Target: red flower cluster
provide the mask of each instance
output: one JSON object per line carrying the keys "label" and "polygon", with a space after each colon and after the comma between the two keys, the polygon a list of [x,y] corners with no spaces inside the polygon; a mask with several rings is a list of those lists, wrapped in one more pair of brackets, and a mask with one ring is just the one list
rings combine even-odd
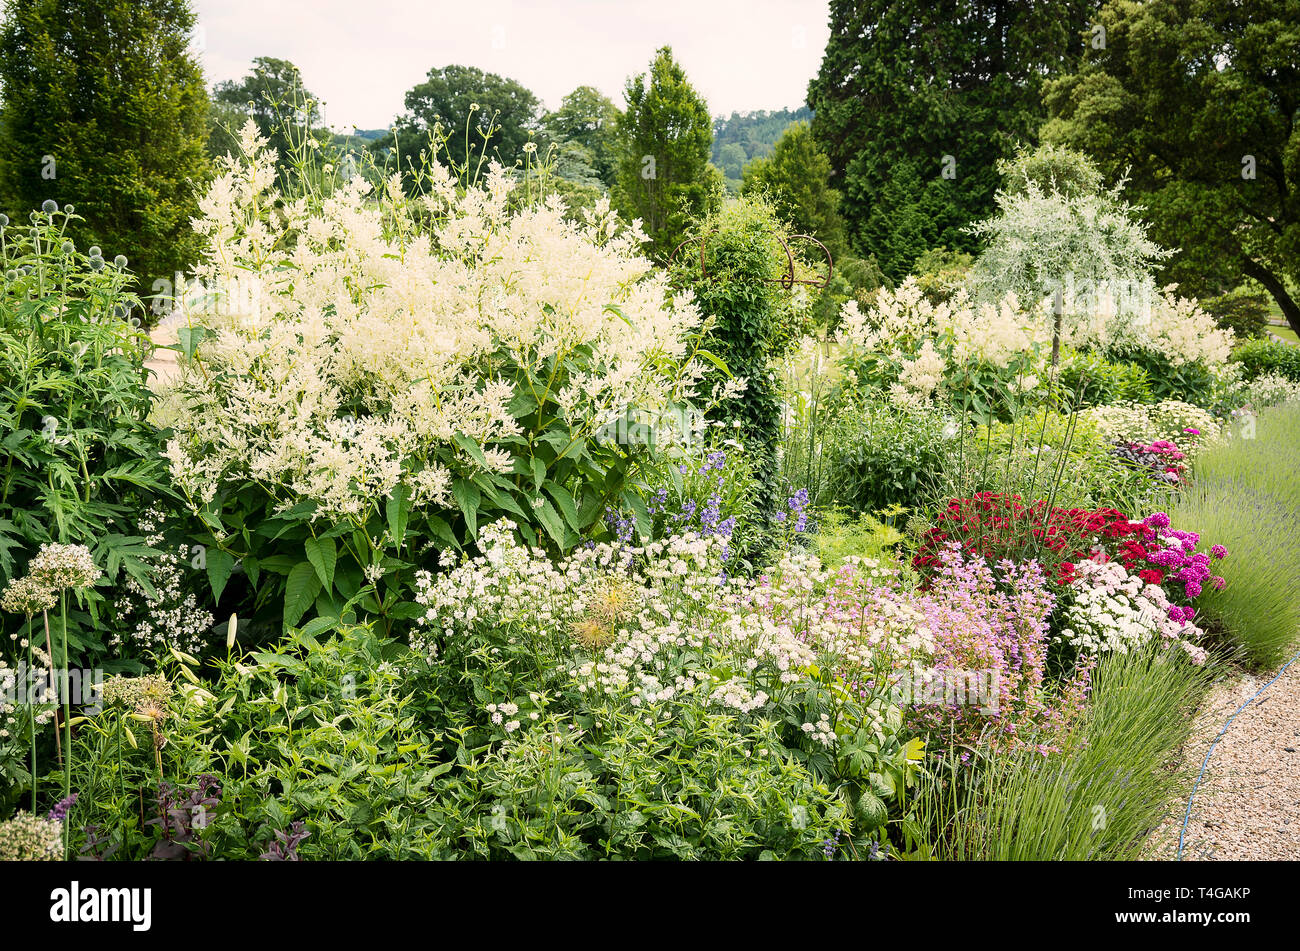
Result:
{"label": "red flower cluster", "polygon": [[1125,514],[1111,507],[1094,510],[1050,507],[1044,499],[1025,504],[1020,496],[985,492],[969,498],[951,500],[947,509],[936,518],[937,524],[923,536],[913,566],[925,572],[939,568],[943,545],[956,541],[968,552],[997,561],[1004,559],[1020,562],[1033,557],[1043,564],[1049,578],[1059,584],[1068,584],[1073,580],[1075,562],[1094,557],[1103,541],[1123,539],[1140,530],[1140,525],[1133,525]]}

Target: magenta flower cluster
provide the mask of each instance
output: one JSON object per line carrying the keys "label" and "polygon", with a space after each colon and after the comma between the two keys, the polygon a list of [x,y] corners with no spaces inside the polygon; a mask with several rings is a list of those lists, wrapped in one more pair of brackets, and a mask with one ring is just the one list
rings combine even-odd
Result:
{"label": "magenta flower cluster", "polygon": [[[1157,512],[1143,520],[1142,544],[1145,551],[1145,561],[1162,571],[1164,583],[1176,582],[1182,586],[1183,592],[1188,599],[1194,599],[1202,594],[1207,583],[1220,590],[1226,583],[1221,576],[1214,575],[1211,569],[1212,559],[1221,560],[1227,556],[1228,550],[1221,544],[1212,545],[1209,554],[1195,550],[1201,539],[1199,533],[1183,531],[1172,528],[1167,513]],[[1185,606],[1180,612],[1183,619],[1190,620],[1194,612]]]}

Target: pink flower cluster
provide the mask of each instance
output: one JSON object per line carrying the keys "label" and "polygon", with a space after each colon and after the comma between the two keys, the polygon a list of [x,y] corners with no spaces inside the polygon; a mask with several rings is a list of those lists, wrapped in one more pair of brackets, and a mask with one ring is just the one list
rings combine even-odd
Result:
{"label": "pink flower cluster", "polygon": [[[1209,554],[1195,551],[1201,539],[1199,533],[1173,529],[1167,513],[1157,512],[1140,522],[1139,531],[1124,542],[1119,557],[1131,570],[1143,563],[1147,566],[1138,572],[1145,582],[1160,584],[1178,583],[1188,600],[1201,596],[1207,583],[1218,589],[1224,588],[1225,580],[1211,572],[1211,559],[1221,560],[1227,556],[1227,549],[1220,544],[1212,545]],[[1185,606],[1178,610],[1180,619],[1190,620],[1195,613],[1192,608]]]}
{"label": "pink flower cluster", "polygon": [[1090,678],[1087,662],[1062,685],[1045,681],[1050,616],[1056,602],[1041,565],[1036,560],[1018,564],[1006,558],[994,565],[952,541],[937,551],[938,566],[927,589],[916,592],[895,567],[864,560],[828,572],[801,560],[783,561],[782,570],[759,589],[746,605],[825,656],[834,656],[834,671],[845,687],[862,697],[889,685],[909,727],[927,734],[936,746],[997,748],[1031,747],[1045,753],[1055,750],[1061,731],[1084,706]]}
{"label": "pink flower cluster", "polygon": [[1050,690],[1044,684],[1048,636],[1048,618],[1056,602],[1039,563],[1033,561],[1017,564],[1005,559],[992,566],[982,558],[965,556],[959,543],[952,542],[942,551],[940,568],[928,590],[920,598],[935,644],[932,665],[936,671],[991,671],[997,693],[995,710],[955,703],[918,705],[910,712],[912,724],[933,734],[947,735],[955,744],[980,744],[1001,747],[1032,746],[1044,753],[1054,750],[1053,739],[1083,709],[1089,687],[1089,668],[1084,664],[1064,683]]}

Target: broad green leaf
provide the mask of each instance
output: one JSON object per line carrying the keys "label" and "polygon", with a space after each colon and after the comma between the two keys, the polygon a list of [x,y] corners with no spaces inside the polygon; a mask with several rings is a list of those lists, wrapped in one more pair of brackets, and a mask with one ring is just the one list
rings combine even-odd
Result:
{"label": "broad green leaf", "polygon": [[458,478],[453,482],[452,493],[466,521],[470,537],[477,536],[477,516],[481,501],[481,494],[478,488],[466,479]]}
{"label": "broad green leaf", "polygon": [[303,626],[300,632],[304,637],[314,638],[331,630],[340,623],[339,617],[326,616],[322,616],[313,619]]}
{"label": "broad green leaf", "polygon": [[295,565],[290,571],[286,581],[285,592],[284,623],[289,626],[296,625],[311,606],[320,590],[322,585],[315,568],[308,560]]}
{"label": "broad green leaf", "polygon": [[544,487],[547,494],[555,501],[569,526],[576,532],[581,530],[582,525],[577,508],[573,499],[567,490],[553,482],[547,482]]}
{"label": "broad green leaf", "polygon": [[709,362],[728,376],[732,375],[726,363],[720,358],[711,352],[705,349],[699,349],[694,352]]}
{"label": "broad green leaf", "polygon": [[436,537],[446,542],[455,548],[460,549],[460,544],[447,522],[439,516],[435,515],[430,515],[427,519],[430,528]]}
{"label": "broad green leaf", "polygon": [[651,518],[644,502],[635,491],[628,489],[622,493],[622,498],[634,515],[638,532],[642,538],[649,538],[652,526]]}
{"label": "broad green leaf", "polygon": [[547,533],[562,550],[565,546],[566,533],[564,524],[552,504],[547,499],[542,499],[542,503],[536,510],[538,518]]}
{"label": "broad green leaf", "polygon": [[337,554],[336,546],[333,538],[308,538],[304,544],[306,556],[316,571],[317,575],[325,590],[329,590],[333,588]]}
{"label": "broad green leaf", "polygon": [[194,353],[202,339],[206,336],[207,332],[205,328],[196,326],[187,326],[179,328],[178,335],[181,350],[187,359],[192,358]]}
{"label": "broad green leaf", "polygon": [[386,507],[386,516],[390,533],[396,546],[400,549],[404,540],[410,508],[411,488],[405,484],[399,484],[394,489]]}
{"label": "broad green leaf", "polygon": [[456,443],[476,464],[485,469],[489,468],[481,446],[472,439],[461,433],[455,433],[453,438]]}
{"label": "broad green leaf", "polygon": [[235,565],[235,558],[228,552],[214,547],[206,549],[205,554],[206,570],[212,592],[214,602],[219,601]]}
{"label": "broad green leaf", "polygon": [[519,419],[530,415],[538,409],[538,402],[531,392],[524,390],[519,390],[514,396],[506,409],[514,419]]}

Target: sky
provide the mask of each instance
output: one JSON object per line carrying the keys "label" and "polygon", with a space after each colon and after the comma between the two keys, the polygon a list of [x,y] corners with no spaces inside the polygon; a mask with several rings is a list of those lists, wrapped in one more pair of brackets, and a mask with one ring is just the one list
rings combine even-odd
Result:
{"label": "sky", "polygon": [[579,85],[594,85],[621,105],[624,80],[646,69],[657,48],[668,44],[714,115],[759,109],[794,108],[804,103],[808,81],[816,74],[828,36],[828,0],[467,0],[193,0],[200,24],[195,40],[209,84],[246,75],[256,56],[272,56],[293,62],[301,70],[306,87],[325,102],[325,122],[337,128],[386,128],[403,109],[403,95],[433,68],[454,64],[473,66],[517,80],[538,95],[549,109]]}

